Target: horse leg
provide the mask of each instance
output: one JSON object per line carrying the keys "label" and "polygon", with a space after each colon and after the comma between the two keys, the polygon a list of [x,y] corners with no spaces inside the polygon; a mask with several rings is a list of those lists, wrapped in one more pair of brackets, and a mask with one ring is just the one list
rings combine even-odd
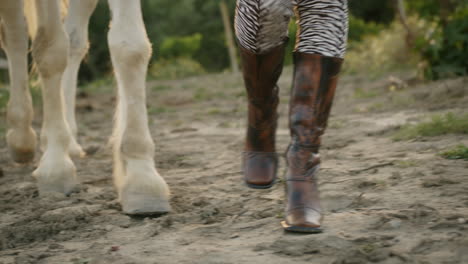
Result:
{"label": "horse leg", "polygon": [[156,171],[153,158],[154,152],[154,145],[149,131],[146,104],[145,79],[151,52],[151,47],[142,18],[140,1],[116,0],[108,0],[112,15],[112,20],[108,38],[112,61],[118,86],[118,103],[113,134],[114,178],[122,207],[124,212],[130,214],[146,214],[163,213],[170,211],[169,198],[169,189],[163,178]]}
{"label": "horse leg", "polygon": [[26,20],[23,14],[23,2],[15,0],[4,0],[0,5],[0,16],[2,20],[2,46],[6,53],[8,59],[10,82],[11,82],[9,102],[7,108],[7,118],[8,122],[7,143],[10,154],[15,162],[22,163],[33,161],[36,145],[36,135],[34,131],[31,127],[33,116],[33,110],[31,97],[28,85],[28,69],[27,65],[28,39]]}
{"label": "horse leg", "polygon": [[70,145],[70,155],[82,157],[84,154],[81,147],[77,142],[77,128],[75,114],[75,100],[76,94],[78,73],[82,59],[83,59],[87,52],[89,47],[88,40],[88,31],[89,19],[93,12],[97,4],[97,0],[70,0],[68,14],[65,20],[65,29],[69,38],[68,62],[61,82],[61,86],[64,92],[66,111],[66,119],[71,131],[72,137]]}
{"label": "horse leg", "polygon": [[43,124],[41,134],[41,142],[44,152],[38,167],[33,174],[37,180],[40,193],[53,191],[54,192],[69,193],[77,183],[75,166],[69,156],[69,147],[71,142],[72,136],[65,117],[64,96],[60,84],[63,73],[67,64],[67,57],[69,46],[69,42],[63,26],[61,22],[60,6],[58,1],[48,1],[36,0],[37,26],[37,33],[32,46],[32,54],[37,66],[42,85],[43,107]]}

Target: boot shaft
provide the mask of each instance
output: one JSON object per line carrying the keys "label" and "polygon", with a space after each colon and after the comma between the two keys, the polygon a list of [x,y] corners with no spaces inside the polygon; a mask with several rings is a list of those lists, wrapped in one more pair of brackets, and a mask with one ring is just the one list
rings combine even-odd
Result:
{"label": "boot shaft", "polygon": [[243,74],[248,100],[248,122],[246,139],[243,158],[243,163],[244,179],[247,185],[252,188],[267,188],[271,187],[276,178],[278,163],[275,146],[275,138],[277,123],[277,108],[279,100],[278,93],[277,82],[282,72],[285,46],[281,45],[266,53],[258,54],[253,53],[241,47],[240,52],[243,65]]}
{"label": "boot shaft", "polygon": [[339,73],[341,66],[343,60],[339,58],[327,57],[316,54],[309,54],[294,52],[294,69],[293,86],[291,92],[289,115],[289,124],[291,136],[291,141],[286,154],[286,159],[289,165],[287,178],[305,178],[309,179],[314,177],[319,166],[320,160],[319,150],[321,142],[321,137],[325,130],[330,112],[336,88]]}
{"label": "boot shaft", "polygon": [[248,99],[255,104],[267,103],[271,99],[272,93],[282,72],[285,52],[285,45],[281,45],[265,53],[256,54],[240,46],[239,48],[242,64],[242,69],[245,86],[247,91]]}
{"label": "boot shaft", "polygon": [[316,54],[310,54],[294,52],[294,70],[293,85],[291,93],[289,116],[289,125],[292,138],[292,144],[297,144],[306,148],[317,151],[320,145],[320,136],[324,133],[332,105],[340,69],[343,59],[323,56]]}
{"label": "boot shaft", "polygon": [[277,108],[279,100],[278,93],[277,82],[282,72],[285,49],[285,45],[281,45],[266,53],[256,54],[250,51],[240,47],[240,55],[241,53],[243,75],[248,99],[248,120],[247,137],[245,151],[275,152],[275,135],[277,123]]}

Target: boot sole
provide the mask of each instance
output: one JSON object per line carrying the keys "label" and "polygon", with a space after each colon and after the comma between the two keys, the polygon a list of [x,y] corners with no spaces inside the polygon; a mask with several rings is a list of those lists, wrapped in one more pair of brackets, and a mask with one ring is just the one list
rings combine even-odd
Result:
{"label": "boot sole", "polygon": [[293,226],[286,223],[286,221],[282,221],[281,224],[284,230],[288,232],[303,233],[316,234],[324,232],[322,231],[324,230],[320,227],[309,227]]}
{"label": "boot sole", "polygon": [[253,189],[268,189],[272,187],[276,182],[276,180],[274,180],[274,181],[267,185],[258,185],[249,183],[245,181],[244,181],[246,186]]}

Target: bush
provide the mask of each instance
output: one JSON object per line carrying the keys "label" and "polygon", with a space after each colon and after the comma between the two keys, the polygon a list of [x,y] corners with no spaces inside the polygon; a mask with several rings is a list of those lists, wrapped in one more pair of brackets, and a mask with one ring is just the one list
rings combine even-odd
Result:
{"label": "bush", "polygon": [[205,71],[201,64],[194,60],[189,58],[180,57],[178,58],[166,59],[162,59],[153,64],[150,68],[149,72],[151,76],[156,79],[174,79],[188,77],[205,73]]}
{"label": "bush", "polygon": [[[350,44],[346,55],[343,70],[348,73],[366,72],[370,77],[375,76],[387,71],[392,70],[411,67],[416,68],[419,60],[418,56],[412,50],[408,49],[406,42],[406,31],[399,21],[394,21],[389,27],[379,31],[377,34],[364,36],[360,42],[354,42]],[[417,32],[425,28],[427,23],[414,17],[410,17],[407,21],[413,32]]]}
{"label": "bush", "polygon": [[199,50],[201,46],[202,36],[199,32],[189,36],[177,37],[169,37],[165,39],[162,43],[160,47],[159,53],[160,57],[166,59],[182,57],[189,58],[193,58],[194,54]]}
{"label": "bush", "polygon": [[366,22],[362,19],[356,17],[350,14],[349,19],[349,31],[348,38],[349,42],[361,41],[364,37],[370,35],[375,35],[385,27],[381,24],[378,24],[374,22]]}
{"label": "bush", "polygon": [[[394,19],[395,15],[394,8],[394,0],[380,0],[378,1],[374,0],[360,0],[356,1],[348,1],[349,10],[351,14],[367,23],[372,22],[380,24],[387,24],[391,23]],[[408,0],[413,1],[415,0]]]}
{"label": "bush", "polygon": [[468,74],[468,3],[457,9],[455,13],[450,16],[445,26],[441,26],[440,20],[433,22],[424,35],[417,38],[415,44],[415,49],[419,51],[425,61],[424,74],[427,79],[437,79],[464,75]]}

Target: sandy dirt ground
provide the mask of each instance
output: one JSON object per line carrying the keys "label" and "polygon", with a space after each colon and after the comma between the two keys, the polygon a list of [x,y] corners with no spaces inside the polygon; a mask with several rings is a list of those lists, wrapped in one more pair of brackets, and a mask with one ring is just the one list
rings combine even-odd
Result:
{"label": "sandy dirt ground", "polygon": [[[468,112],[468,80],[463,78],[427,83],[415,82],[408,73],[369,79],[366,75],[343,76],[321,152],[323,160],[320,176],[320,188],[325,210],[324,233],[308,235],[284,233],[280,225],[284,212],[284,183],[281,179],[272,189],[254,190],[243,186],[240,161],[245,127],[245,93],[240,75],[225,74],[211,75],[171,81],[149,81],[148,86],[148,103],[152,134],[157,147],[155,158],[158,170],[171,186],[173,213],[158,217],[130,217],[121,213],[111,179],[112,167],[110,151],[106,144],[111,131],[115,99],[112,85],[92,87],[80,93],[78,101],[79,140],[88,153],[87,158],[75,161],[83,184],[79,192],[68,197],[53,195],[39,197],[31,174],[36,164],[21,166],[10,162],[3,137],[0,145],[0,263],[72,263],[77,264],[106,263],[119,264],[142,263],[202,263],[206,264],[263,263],[468,263],[468,162],[463,160],[446,160],[439,156],[439,152],[461,143],[468,144],[467,135],[449,135],[405,141],[392,141],[392,135],[402,124],[419,122],[436,113]],[[279,154],[283,154],[288,142],[287,115],[291,68],[287,68],[279,83],[281,88],[280,125],[277,136]],[[279,176],[283,176],[286,167],[282,158]],[[36,120],[36,130],[41,126]],[[37,108],[37,119],[41,118]]]}

